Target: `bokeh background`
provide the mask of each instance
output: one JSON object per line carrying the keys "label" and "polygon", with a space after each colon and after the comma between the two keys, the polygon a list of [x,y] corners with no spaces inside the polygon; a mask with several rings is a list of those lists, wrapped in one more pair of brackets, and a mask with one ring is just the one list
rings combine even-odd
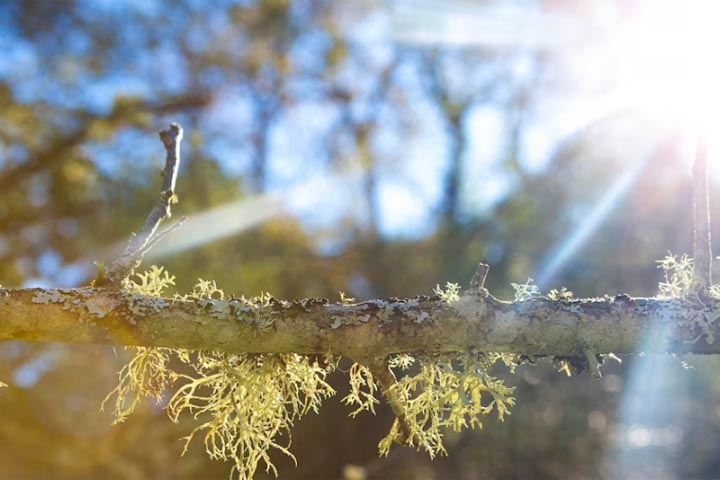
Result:
{"label": "bokeh background", "polygon": [[[689,159],[693,140],[681,118],[665,109],[679,93],[662,82],[680,69],[657,43],[635,48],[633,32],[675,18],[682,2],[537,0],[487,1],[172,0],[5,0],[0,3],[0,282],[5,287],[86,285],[94,276],[93,260],[110,260],[141,224],[157,193],[164,153],[156,132],[176,120],[186,131],[175,216],[188,215],[186,226],[153,251],[149,262],[165,266],[177,277],[177,291],[188,291],[198,278],[213,279],[228,293],[252,295],[265,290],[280,298],[316,296],[338,299],[340,290],[357,299],[424,294],[449,280],[466,285],[478,261],[490,263],[489,290],[501,298],[512,298],[511,282],[524,283],[531,276],[543,291],[567,285],[577,296],[654,295],[662,277],[655,260],[691,249]],[[635,478],[720,478],[720,364],[714,358],[634,356],[606,366],[604,379],[568,378],[548,363],[520,367],[515,375],[499,371],[517,391],[518,404],[504,423],[488,417],[482,430],[446,435],[449,457],[432,460],[411,449],[396,448],[387,459],[377,459],[377,443],[392,423],[388,407],[351,421],[339,401],[347,390],[341,373],[331,379],[339,392],[320,412],[302,419],[294,428],[293,447],[299,466],[276,454],[282,479],[360,479]],[[182,437],[192,429],[192,419],[174,425],[150,402],[124,424],[112,427],[109,414],[97,411],[128,354],[104,347],[6,342],[0,345],[0,378],[11,386],[0,391],[0,479],[226,479],[231,465],[207,460],[199,440],[181,457]],[[662,60],[652,67],[635,68],[654,54]],[[662,34],[673,46],[683,39]]]}

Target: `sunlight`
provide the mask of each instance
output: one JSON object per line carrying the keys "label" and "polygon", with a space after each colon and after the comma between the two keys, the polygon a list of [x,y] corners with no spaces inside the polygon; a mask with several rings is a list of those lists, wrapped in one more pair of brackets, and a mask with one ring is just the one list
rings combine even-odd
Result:
{"label": "sunlight", "polygon": [[609,214],[616,209],[625,196],[631,189],[636,181],[645,170],[652,158],[650,155],[646,155],[621,174],[573,232],[569,235],[544,259],[538,272],[535,276],[538,286],[542,289],[552,282],[554,278],[573,256],[591,237],[601,225]]}
{"label": "sunlight", "polygon": [[671,116],[680,122],[680,126],[704,127],[712,124],[712,120],[720,108],[720,62],[717,55],[717,46],[720,42],[720,30],[716,25],[720,12],[720,2],[701,0],[682,2],[675,0],[665,0],[657,2],[648,2],[640,16],[606,41],[604,51],[599,51],[597,60],[612,63],[615,67],[617,84],[631,106]]}
{"label": "sunlight", "polygon": [[358,167],[346,171],[334,173],[329,175],[319,174],[313,178],[280,192],[270,193],[239,199],[193,215],[186,220],[179,234],[171,235],[149,252],[146,258],[153,260],[168,257],[191,249],[198,248],[209,243],[241,233],[273,218],[292,213],[293,208],[299,206],[299,202],[304,203],[300,207],[314,206],[316,212],[330,209],[337,202],[327,202],[330,188],[342,185],[348,185],[357,180],[361,171]]}
{"label": "sunlight", "polygon": [[[627,380],[618,414],[616,430],[611,445],[611,468],[618,478],[643,478],[672,479],[676,478],[684,431],[683,419],[688,383],[688,373],[682,370],[680,359],[664,354],[651,354],[632,358]],[[670,325],[666,324],[650,333],[644,341],[643,347],[649,350],[661,350],[669,347],[664,339],[668,338]]]}

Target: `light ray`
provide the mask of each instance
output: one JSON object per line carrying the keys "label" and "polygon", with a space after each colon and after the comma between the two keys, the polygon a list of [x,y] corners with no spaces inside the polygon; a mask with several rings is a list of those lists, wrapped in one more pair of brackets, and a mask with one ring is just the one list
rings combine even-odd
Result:
{"label": "light ray", "polygon": [[[616,432],[612,437],[610,465],[614,478],[651,478],[661,480],[672,480],[677,478],[677,465],[683,441],[683,403],[686,399],[685,391],[688,387],[688,372],[681,371],[680,360],[664,354],[654,354],[633,358],[622,400]],[[655,327],[640,344],[639,349],[655,350],[666,348],[671,326],[668,322],[654,322],[655,325],[664,323],[665,327]]]}
{"label": "light ray", "polygon": [[645,138],[636,140],[635,144],[626,146],[623,156],[639,159],[632,163],[621,173],[574,230],[568,233],[560,243],[553,247],[540,263],[540,266],[534,276],[540,289],[547,286],[601,226],[609,214],[614,211],[642,174],[652,162],[655,157],[652,153],[654,149],[663,138],[663,132],[648,132]]}
{"label": "light ray", "polygon": [[273,218],[289,214],[292,210],[292,205],[298,203],[298,199],[305,203],[311,202],[319,208],[326,208],[333,203],[327,201],[324,194],[330,190],[357,181],[361,168],[354,168],[343,172],[334,173],[330,175],[322,174],[293,187],[277,192],[264,194],[236,200],[189,217],[179,232],[170,236],[148,253],[148,261],[172,256],[245,231]]}
{"label": "light ray", "polygon": [[[326,199],[331,189],[343,189],[357,181],[362,171],[361,167],[352,167],[330,175],[319,174],[315,177],[283,191],[241,198],[188,217],[181,228],[169,235],[145,255],[145,260],[152,261],[167,258],[240,233],[257,226],[273,218],[292,214],[295,208],[306,208],[310,205],[326,209],[333,204]],[[26,281],[25,287],[75,286],[93,276],[96,269],[93,263],[94,259],[115,258],[124,247],[126,240],[120,240],[114,244],[90,255],[84,259],[64,265],[52,274],[52,278],[36,278]]]}
{"label": "light ray", "polygon": [[601,225],[607,217],[609,213],[613,211],[628,192],[647,166],[649,157],[645,158],[634,163],[619,176],[582,222],[565,240],[555,247],[542,263],[537,276],[537,285],[542,288],[549,284],[567,263],[585,244]]}

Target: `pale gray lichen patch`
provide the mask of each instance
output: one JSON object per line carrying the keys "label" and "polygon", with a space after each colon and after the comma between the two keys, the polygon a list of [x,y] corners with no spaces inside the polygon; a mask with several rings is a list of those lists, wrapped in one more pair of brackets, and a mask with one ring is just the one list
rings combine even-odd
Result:
{"label": "pale gray lichen patch", "polygon": [[666,314],[677,326],[680,335],[684,343],[695,343],[704,337],[707,344],[713,344],[715,340],[715,330],[719,317],[718,312],[714,310],[712,303],[706,304],[701,301],[690,301],[686,300],[678,300],[674,310]]}
{"label": "pale gray lichen patch", "polygon": [[357,326],[370,321],[373,315],[367,314],[355,314],[353,315],[340,315],[331,317],[333,321],[330,326],[333,330],[344,326],[353,325]]}
{"label": "pale gray lichen patch", "polygon": [[34,295],[31,301],[34,303],[42,304],[59,303],[66,303],[67,300],[72,298],[62,293],[58,290],[49,290],[41,289]]}
{"label": "pale gray lichen patch", "polygon": [[418,312],[419,311],[417,311],[412,310],[408,312],[408,316],[413,319],[414,324],[415,323],[421,323],[429,317],[430,317],[429,313],[423,310]]}
{"label": "pale gray lichen patch", "polygon": [[[231,307],[229,302],[221,301],[216,301],[218,302],[213,302],[210,311],[210,316],[214,318],[220,319],[227,318],[231,316]],[[207,304],[205,307],[207,308]]]}
{"label": "pale gray lichen patch", "polygon": [[160,297],[149,296],[135,293],[125,295],[127,302],[129,311],[134,315],[143,317],[149,314],[158,313],[163,309],[171,305],[170,301]]}
{"label": "pale gray lichen patch", "polygon": [[421,302],[418,298],[408,299],[408,300],[389,303],[387,306],[392,313],[398,313],[403,316],[410,319],[414,323],[421,323],[430,317],[429,313],[421,308]]}
{"label": "pale gray lichen patch", "polygon": [[[267,333],[272,329],[278,319],[282,317],[281,311],[276,311],[270,301],[270,297],[266,297],[264,302],[259,302],[255,303],[245,299],[234,299],[229,301],[221,300],[212,300],[200,299],[196,300],[211,317],[219,319],[233,319],[249,323],[255,326],[260,333]],[[283,309],[287,309],[286,302],[276,302],[275,304]]]}
{"label": "pale gray lichen patch", "polygon": [[91,297],[95,295],[95,293],[94,289],[88,288],[76,288],[78,289],[70,290],[60,290],[68,293],[72,293],[72,294],[81,296],[86,298]]}
{"label": "pale gray lichen patch", "polygon": [[636,310],[639,314],[644,315],[645,315],[649,314],[651,310],[648,305],[649,305],[649,303],[646,298],[635,299]]}
{"label": "pale gray lichen patch", "polygon": [[108,305],[103,301],[95,298],[91,298],[85,301],[85,306],[89,315],[99,318],[104,318],[113,308],[111,305],[108,309]]}
{"label": "pale gray lichen patch", "polygon": [[580,314],[581,313],[581,309],[579,304],[570,304],[569,306],[568,304],[567,311],[570,313]]}

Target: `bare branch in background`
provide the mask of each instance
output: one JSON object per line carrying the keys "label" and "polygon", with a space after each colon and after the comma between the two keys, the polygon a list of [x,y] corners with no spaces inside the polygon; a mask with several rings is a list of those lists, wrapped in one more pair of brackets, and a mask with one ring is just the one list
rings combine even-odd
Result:
{"label": "bare branch in background", "polygon": [[703,132],[698,137],[694,161],[692,169],[693,181],[693,216],[694,235],[693,252],[695,277],[694,282],[696,291],[705,291],[712,284],[712,251],[710,222],[709,197],[707,162],[707,142]]}
{"label": "bare branch in background", "polygon": [[[159,197],[139,232],[131,237],[122,255],[112,264],[107,273],[108,282],[117,284],[130,273],[142,259],[144,255],[155,243],[157,229],[162,221],[171,217],[171,206],[175,201],[175,188],[180,162],[180,146],[183,136],[183,130],[178,124],[174,123],[159,133],[166,150],[166,163],[162,173],[163,177],[163,183]],[[163,237],[180,225],[176,224],[168,230],[161,232],[158,239]]]}

